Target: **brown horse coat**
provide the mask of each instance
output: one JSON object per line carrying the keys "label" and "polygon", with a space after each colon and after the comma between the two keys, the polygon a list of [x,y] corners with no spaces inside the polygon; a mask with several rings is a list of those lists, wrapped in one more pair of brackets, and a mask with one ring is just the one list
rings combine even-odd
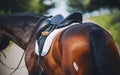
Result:
{"label": "brown horse coat", "polygon": [[[109,75],[107,74],[114,75],[119,75],[120,73],[120,57],[118,51],[118,49],[113,39],[109,33],[95,24],[91,23],[85,23],[78,25],[74,25],[66,29],[57,35],[53,42],[49,52],[46,56],[42,57],[42,65],[46,73],[46,75],[94,75]],[[106,61],[108,65],[105,65],[105,61],[102,61],[102,59],[98,60],[101,62],[100,64],[110,68],[110,69],[107,70],[111,72],[109,73],[105,70],[103,74],[98,72],[100,74],[94,73],[94,69],[95,68],[91,67],[95,65],[93,63],[95,59],[93,59],[93,54],[91,49],[92,49],[90,44],[92,43],[90,42],[95,42],[90,39],[93,34],[91,36],[91,32],[95,31],[98,35],[99,33],[99,32],[95,30],[101,30],[99,31],[103,33],[94,37],[99,40],[100,37],[105,37],[100,41],[104,40],[105,42],[106,43],[102,45],[105,45],[107,53],[106,52],[107,56],[106,57],[104,56],[102,57],[108,60]],[[31,43],[27,50],[26,55],[26,61],[28,68],[28,69],[31,73],[31,75],[34,75],[40,72],[40,69],[38,64],[37,63],[38,58],[33,49],[35,44],[34,45],[30,45],[36,42],[31,42]],[[99,44],[101,42],[97,42],[99,46]],[[102,68],[100,68],[101,70],[102,72]],[[98,53],[99,54],[101,55],[102,54]],[[34,38],[33,40],[35,40]],[[100,47],[102,47],[101,45]],[[104,68],[103,69],[104,71]]]}
{"label": "brown horse coat", "polygon": [[[81,23],[83,24],[79,24],[71,26],[59,33],[55,38],[50,49],[49,53],[40,60],[42,60],[41,65],[43,68],[45,72],[45,75],[120,75],[120,55],[118,51],[119,50],[115,42],[112,37],[107,31],[96,24],[92,23]],[[41,22],[45,19],[42,19],[44,16],[37,14],[15,14],[17,15],[0,16],[0,50],[1,50],[7,47],[9,43],[9,40],[11,40],[17,44],[19,46],[25,50],[25,60],[26,66],[28,70],[28,74],[31,75],[40,75],[41,69],[40,65],[38,63],[38,57],[35,53],[35,44],[37,37],[37,32],[34,31],[36,31],[40,28],[35,25],[40,26],[41,24]]]}

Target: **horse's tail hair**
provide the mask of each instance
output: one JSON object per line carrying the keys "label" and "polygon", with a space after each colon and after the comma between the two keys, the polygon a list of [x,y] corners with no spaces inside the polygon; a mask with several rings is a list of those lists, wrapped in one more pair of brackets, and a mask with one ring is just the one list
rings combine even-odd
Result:
{"label": "horse's tail hair", "polygon": [[108,66],[108,58],[109,60],[108,55],[107,48],[106,47],[105,36],[102,29],[94,29],[96,30],[92,30],[90,34],[90,44],[92,56],[92,72],[93,74],[91,75],[110,75],[109,69]]}

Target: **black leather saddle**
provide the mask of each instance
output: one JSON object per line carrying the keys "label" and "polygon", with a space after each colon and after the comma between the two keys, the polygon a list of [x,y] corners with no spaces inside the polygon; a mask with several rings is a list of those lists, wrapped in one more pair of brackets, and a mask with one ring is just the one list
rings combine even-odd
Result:
{"label": "black leather saddle", "polygon": [[[49,31],[51,31],[58,28],[61,28],[69,25],[74,22],[82,23],[82,14],[78,12],[75,12],[69,15],[69,16],[65,18],[61,15],[59,14],[51,18],[47,18],[47,19],[43,21],[38,30],[40,30],[36,33],[40,34],[38,36],[40,35],[42,31],[43,31],[49,27]],[[50,27],[51,27],[51,28],[50,29]],[[51,30],[51,29],[52,29],[53,30]]]}
{"label": "black leather saddle", "polygon": [[41,51],[43,47],[44,43],[44,42],[46,39],[48,37],[43,35],[42,36],[42,32],[47,32],[49,33],[46,35],[50,35],[49,34],[50,33],[55,29],[61,28],[69,25],[74,22],[82,23],[82,14],[78,12],[75,12],[69,15],[69,16],[65,18],[61,15],[59,14],[51,18],[47,18],[47,19],[43,21],[39,28],[39,31],[37,33],[37,37],[39,48],[40,52],[39,50],[39,55],[40,55],[42,51]]}

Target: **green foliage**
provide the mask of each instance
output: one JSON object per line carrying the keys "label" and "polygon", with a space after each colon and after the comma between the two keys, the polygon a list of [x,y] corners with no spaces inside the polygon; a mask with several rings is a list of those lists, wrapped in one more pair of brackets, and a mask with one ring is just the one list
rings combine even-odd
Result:
{"label": "green foliage", "polygon": [[118,24],[120,21],[120,12],[119,14],[120,11],[116,11],[119,12],[113,15],[115,16],[112,16],[112,22],[110,23],[114,24]]}
{"label": "green foliage", "polygon": [[110,25],[111,26],[110,22],[112,18],[111,19],[112,15],[108,14],[106,15],[104,15],[91,17],[91,21],[92,20],[96,22],[99,24],[104,28],[109,29]]}
{"label": "green foliage", "polygon": [[95,10],[99,10],[101,8],[106,8],[111,10],[115,8],[116,8],[120,9],[120,4],[119,6],[120,0],[90,0],[90,2],[88,6],[87,8],[86,6],[86,10],[90,12],[94,11]]}
{"label": "green foliage", "polygon": [[68,3],[67,3],[69,7],[69,10],[72,9],[71,11],[73,11],[77,9],[78,10],[84,12],[91,12],[95,10],[98,10],[102,8],[106,8],[111,10],[115,8],[120,9],[120,3],[119,5],[120,1],[120,0],[68,0]]}
{"label": "green foliage", "polygon": [[6,14],[20,12],[32,12],[37,13],[41,12],[39,13],[46,12],[48,12],[46,11],[54,6],[54,3],[53,3],[49,5],[45,4],[44,1],[46,0],[1,0],[0,5],[0,14]]}
{"label": "green foliage", "polygon": [[85,2],[82,2],[86,0],[68,0],[67,2],[68,8],[69,6],[68,10],[69,12],[76,11],[83,11],[84,7],[83,3]]}
{"label": "green foliage", "polygon": [[100,16],[92,17],[90,19],[96,22],[101,26],[106,29],[106,30],[110,32],[110,33],[113,37],[116,42],[117,42],[120,48],[120,32],[119,34],[120,26],[120,13],[118,12],[117,12],[113,14],[104,15]]}
{"label": "green foliage", "polygon": [[49,9],[54,7],[55,5],[55,3],[53,3],[49,5],[44,4],[44,1],[46,0],[39,0],[39,12],[43,12],[44,13]]}
{"label": "green foliage", "polygon": [[38,12],[40,11],[38,10],[40,6],[39,5],[39,0],[31,0],[29,4],[30,7],[26,9],[29,11]]}

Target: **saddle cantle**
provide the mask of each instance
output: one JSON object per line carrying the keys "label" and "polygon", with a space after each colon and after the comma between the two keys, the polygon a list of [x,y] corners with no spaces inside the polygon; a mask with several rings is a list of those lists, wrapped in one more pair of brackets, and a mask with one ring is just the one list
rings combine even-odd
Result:
{"label": "saddle cantle", "polygon": [[82,14],[78,12],[75,12],[71,14],[67,17],[60,23],[59,28],[64,27],[71,24],[71,23],[75,22],[82,23]]}

